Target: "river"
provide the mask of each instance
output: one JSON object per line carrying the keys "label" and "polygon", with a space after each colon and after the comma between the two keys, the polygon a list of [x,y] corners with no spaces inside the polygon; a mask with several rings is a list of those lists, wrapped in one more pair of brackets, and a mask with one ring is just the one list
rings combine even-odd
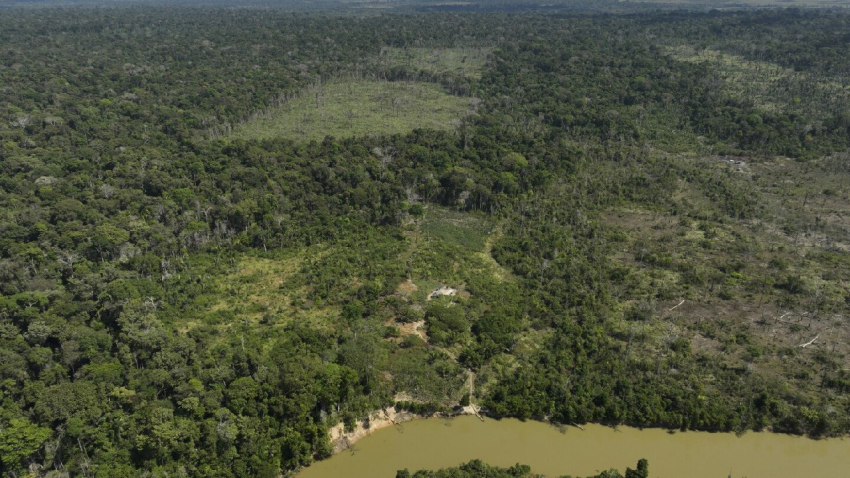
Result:
{"label": "river", "polygon": [[850,476],[850,439],[815,440],[778,434],[749,432],[739,437],[733,434],[698,432],[679,432],[671,434],[659,429],[642,430],[626,427],[616,430],[598,425],[586,425],[584,431],[571,427],[563,432],[542,422],[487,419],[483,422],[473,416],[462,416],[451,419],[422,419],[379,430],[355,443],[352,451],[346,451],[312,465],[301,472],[297,478],[394,478],[396,470],[406,468],[411,471],[449,467],[478,458],[490,464],[507,467],[517,463],[529,464],[534,472],[553,477],[568,474],[582,476],[595,474],[604,469],[634,467],[639,458],[648,458],[651,478],[717,478],[738,477],[760,478],[841,477]]}

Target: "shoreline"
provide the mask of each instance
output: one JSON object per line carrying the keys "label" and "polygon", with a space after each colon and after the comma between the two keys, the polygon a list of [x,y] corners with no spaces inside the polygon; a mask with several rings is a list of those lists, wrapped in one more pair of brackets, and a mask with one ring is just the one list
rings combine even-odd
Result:
{"label": "shoreline", "polygon": [[[344,423],[339,423],[328,430],[333,450],[332,456],[349,449],[358,441],[369,436],[374,432],[393,426],[398,426],[415,420],[439,418],[452,418],[462,416],[474,416],[485,422],[486,415],[482,415],[482,407],[471,404],[448,413],[438,412],[427,414],[422,414],[406,411],[397,411],[391,406],[385,409],[374,410],[369,415],[369,422],[367,427],[364,420],[358,420],[353,431],[346,433],[344,429]],[[663,430],[672,435],[681,433],[685,434],[690,433],[730,434],[740,437],[748,434],[764,434],[802,438],[813,441],[832,440],[842,440],[850,438],[850,435],[835,435],[814,437],[807,435],[773,431],[773,427],[768,426],[761,430],[748,429],[741,432],[709,430],[689,429],[684,431],[662,426],[644,426],[625,424],[611,424],[599,422],[590,422],[584,425],[574,423],[564,424],[556,424],[547,420],[532,419],[534,421],[557,427],[572,427],[585,432],[585,425],[598,425],[618,431],[620,427],[631,428],[639,430]]]}
{"label": "shoreline", "polygon": [[467,415],[474,415],[483,421],[484,419],[480,413],[480,408],[470,404],[451,414],[439,413],[439,412],[427,415],[404,411],[396,411],[394,407],[374,411],[369,414],[368,426],[365,420],[358,420],[353,431],[346,433],[344,429],[344,424],[340,423],[330,428],[329,433],[333,450],[331,455],[335,455],[352,447],[357,441],[370,435],[376,431],[393,426],[398,426],[404,423],[419,419],[442,417],[448,418]]}

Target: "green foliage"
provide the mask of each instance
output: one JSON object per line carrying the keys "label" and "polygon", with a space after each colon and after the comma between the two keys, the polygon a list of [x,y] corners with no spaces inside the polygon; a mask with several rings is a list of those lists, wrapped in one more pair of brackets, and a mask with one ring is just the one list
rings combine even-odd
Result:
{"label": "green foliage", "polygon": [[469,462],[453,468],[448,468],[435,471],[420,470],[411,475],[407,470],[402,470],[398,471],[396,477],[401,478],[409,477],[416,478],[541,478],[541,475],[532,475],[529,466],[518,464],[507,469],[490,466],[478,460],[473,460]]}
{"label": "green foliage", "polygon": [[[412,474],[406,469],[397,471],[396,478],[525,478],[542,478],[542,475],[532,474],[529,466],[518,464],[508,468],[501,468],[488,465],[479,460],[474,460],[456,467],[441,469],[437,471],[420,470]],[[629,468],[626,471],[625,478],[647,478],[649,475],[647,459],[640,459],[636,471]],[[587,478],[623,478],[623,475],[616,470],[612,469]],[[573,478],[565,475],[561,478]]]}
{"label": "green foliage", "polygon": [[4,427],[0,433],[0,470],[11,475],[23,470],[25,466],[25,460],[34,455],[51,435],[50,429],[38,426],[26,420],[12,419],[8,425]]}
{"label": "green foliage", "polygon": [[[847,68],[847,15],[787,11],[589,16],[412,14],[408,15],[294,15],[280,10],[145,7],[129,9],[1,9],[0,167],[0,438],[4,474],[18,473],[30,463],[93,476],[278,476],[331,454],[328,430],[394,404],[422,413],[449,410],[461,403],[482,404],[489,415],[737,432],[752,428],[826,436],[848,433],[846,357],[849,351],[831,318],[848,314],[847,184],[850,119],[821,98],[798,107],[793,99],[774,109],[740,96],[710,64],[672,58],[666,45],[716,46],[739,62],[768,62],[802,71],[822,96]],[[427,298],[441,284],[456,288],[456,296]],[[477,462],[468,469],[498,473]],[[747,75],[763,63],[741,65]],[[822,332],[812,347],[797,347]]]}
{"label": "green foliage", "polygon": [[461,340],[469,328],[469,323],[465,316],[465,312],[462,306],[450,303],[448,304],[437,302],[428,307],[425,317],[429,337],[432,342],[441,345],[450,345]]}

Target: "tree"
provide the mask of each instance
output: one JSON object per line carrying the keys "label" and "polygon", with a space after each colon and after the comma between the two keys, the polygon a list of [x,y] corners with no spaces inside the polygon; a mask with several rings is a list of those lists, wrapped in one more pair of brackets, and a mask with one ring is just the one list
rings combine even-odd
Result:
{"label": "tree", "polygon": [[626,469],[625,478],[648,478],[649,474],[648,467],[648,461],[645,459],[640,459],[637,464],[637,469],[633,471],[630,467]]}
{"label": "tree", "polygon": [[9,426],[0,431],[0,475],[10,474],[12,477],[25,468],[24,462],[38,451],[51,432],[48,428],[40,427],[26,420],[18,419],[13,419]]}

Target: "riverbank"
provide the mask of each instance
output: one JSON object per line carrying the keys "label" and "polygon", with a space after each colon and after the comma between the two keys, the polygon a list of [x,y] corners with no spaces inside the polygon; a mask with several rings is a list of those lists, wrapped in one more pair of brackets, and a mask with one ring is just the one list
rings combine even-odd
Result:
{"label": "riverbank", "polygon": [[330,429],[329,433],[334,455],[350,448],[358,441],[381,429],[399,425],[418,419],[437,418],[441,417],[446,418],[468,415],[475,416],[482,420],[479,407],[470,404],[452,413],[417,414],[405,411],[397,411],[394,407],[374,411],[369,415],[369,419],[357,421],[356,425],[351,432],[345,432],[345,428],[343,423],[338,424]]}

